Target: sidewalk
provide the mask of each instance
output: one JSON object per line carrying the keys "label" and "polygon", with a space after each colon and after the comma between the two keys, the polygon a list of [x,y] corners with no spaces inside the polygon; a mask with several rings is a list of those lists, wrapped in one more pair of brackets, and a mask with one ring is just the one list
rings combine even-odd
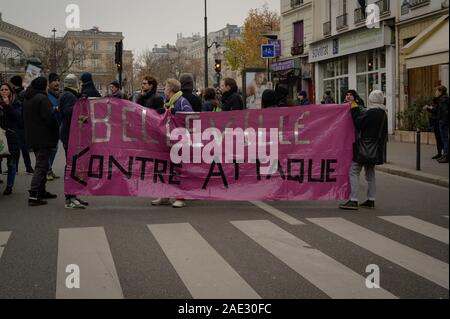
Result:
{"label": "sidewalk", "polygon": [[416,144],[410,143],[389,142],[387,149],[387,164],[377,167],[377,170],[391,174],[405,177],[429,183],[435,184],[440,186],[449,187],[449,164],[440,164],[430,158],[437,154],[436,147],[433,145],[421,145],[421,171],[416,171]]}

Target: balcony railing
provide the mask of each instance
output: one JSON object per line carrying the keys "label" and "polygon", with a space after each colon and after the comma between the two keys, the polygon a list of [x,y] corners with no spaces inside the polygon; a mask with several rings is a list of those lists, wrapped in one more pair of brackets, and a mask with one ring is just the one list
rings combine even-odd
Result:
{"label": "balcony railing", "polygon": [[409,7],[412,9],[416,9],[415,8],[427,5],[430,3],[430,0],[411,0],[410,3]]}
{"label": "balcony railing", "polygon": [[304,53],[304,44],[302,43],[293,43],[293,46],[291,48],[291,55],[293,56],[300,55]]}
{"label": "balcony railing", "polygon": [[380,16],[390,15],[390,0],[380,0],[376,2],[376,6],[377,4],[380,10]]}
{"label": "balcony railing", "polygon": [[363,8],[356,8],[354,14],[354,23],[357,24],[364,22],[366,19],[365,12]]}
{"label": "balcony railing", "polygon": [[299,5],[303,4],[303,0],[291,0],[291,7],[301,6]]}
{"label": "balcony railing", "polygon": [[336,20],[336,29],[339,30],[343,29],[349,26],[347,21],[348,13],[347,15],[346,13],[342,15],[337,17]]}
{"label": "balcony railing", "polygon": [[331,21],[330,21],[323,23],[323,34],[324,36],[328,36],[331,35]]}

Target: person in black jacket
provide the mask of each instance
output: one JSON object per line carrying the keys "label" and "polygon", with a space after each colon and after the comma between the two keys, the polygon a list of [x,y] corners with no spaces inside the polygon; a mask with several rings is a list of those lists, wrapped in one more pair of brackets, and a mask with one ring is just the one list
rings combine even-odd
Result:
{"label": "person in black jacket", "polygon": [[101,97],[101,95],[96,88],[93,81],[92,74],[90,73],[83,73],[80,78],[82,83],[81,96],[85,97],[86,98],[92,98]]}
{"label": "person in black jacket", "polygon": [[[352,115],[355,128],[361,138],[365,138],[374,139],[378,145],[377,161],[376,165],[380,165],[384,164],[384,156],[386,143],[388,135],[388,130],[386,108],[384,104],[384,93],[378,90],[374,90],[370,95],[367,111],[363,111],[357,103],[352,104]],[[350,200],[346,203],[339,206],[340,209],[349,210],[358,210],[359,207],[371,209],[375,209],[376,189],[375,165],[367,163],[360,162],[360,151],[355,142],[354,149],[353,160],[350,172],[351,192]],[[358,194],[359,190],[359,176],[364,166],[368,187],[367,200],[359,206]]]}
{"label": "person in black jacket", "polygon": [[11,195],[14,184],[16,173],[16,169],[20,153],[20,141],[18,132],[22,118],[22,105],[17,101],[14,89],[8,84],[5,83],[0,86],[0,127],[6,131],[7,142],[10,155],[7,159],[8,172],[6,189],[3,194],[6,195]]}
{"label": "person in black jacket", "polygon": [[36,161],[36,165],[32,180],[30,189],[29,206],[39,206],[47,204],[46,199],[53,199],[58,197],[46,191],[48,165],[51,149],[57,145],[59,137],[58,128],[58,123],[53,115],[53,110],[52,105],[47,95],[47,79],[43,77],[39,77],[32,81],[31,86],[26,90],[25,97],[23,114],[27,145],[34,150]]}
{"label": "person in black jacket", "polygon": [[432,101],[432,105],[430,106],[428,105],[424,106],[424,110],[425,110],[430,113],[429,119],[429,123],[430,127],[433,131],[435,136],[436,142],[437,151],[438,151],[437,155],[433,156],[432,159],[438,160],[442,158],[443,154],[443,145],[441,137],[439,122],[439,99],[435,97]]}
{"label": "person in black jacket", "polygon": [[261,100],[262,107],[263,109],[270,108],[274,108],[278,107],[278,102],[277,95],[275,91],[270,89],[265,89],[262,95],[262,102]]}
{"label": "person in black jacket", "polygon": [[158,83],[156,79],[150,76],[145,76],[142,81],[142,89],[141,94],[137,100],[137,104],[150,109],[156,110],[164,108],[164,100],[157,92]]}
{"label": "person in black jacket", "polygon": [[180,75],[181,90],[183,94],[183,97],[187,99],[191,105],[195,113],[196,112],[202,112],[202,102],[200,98],[196,95],[193,94],[194,86],[194,80],[192,74],[187,73]]}
{"label": "person in black jacket", "polygon": [[238,93],[238,88],[237,84],[235,80],[231,78],[226,78],[221,81],[222,103],[222,111],[227,111],[244,110],[244,104],[242,98]]}
{"label": "person in black jacket", "polygon": [[449,146],[449,99],[446,86],[439,86],[436,90],[436,96],[438,99],[438,114],[440,131],[442,140],[443,148],[443,154],[442,158],[438,159],[438,163],[449,163],[449,153],[448,155]]}

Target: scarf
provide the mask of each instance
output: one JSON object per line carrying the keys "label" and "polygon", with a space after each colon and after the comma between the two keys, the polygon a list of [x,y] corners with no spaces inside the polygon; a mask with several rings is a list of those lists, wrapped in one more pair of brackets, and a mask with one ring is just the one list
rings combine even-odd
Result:
{"label": "scarf", "polygon": [[164,103],[164,107],[168,109],[172,109],[173,108],[175,103],[182,97],[183,93],[180,91],[179,91],[172,96],[169,101],[167,101]]}

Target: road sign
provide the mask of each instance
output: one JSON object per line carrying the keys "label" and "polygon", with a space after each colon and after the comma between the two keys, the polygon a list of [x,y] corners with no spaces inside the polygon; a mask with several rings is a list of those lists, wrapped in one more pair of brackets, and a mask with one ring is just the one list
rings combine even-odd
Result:
{"label": "road sign", "polygon": [[272,44],[264,44],[262,45],[261,46],[261,57],[265,59],[275,58],[275,46]]}

